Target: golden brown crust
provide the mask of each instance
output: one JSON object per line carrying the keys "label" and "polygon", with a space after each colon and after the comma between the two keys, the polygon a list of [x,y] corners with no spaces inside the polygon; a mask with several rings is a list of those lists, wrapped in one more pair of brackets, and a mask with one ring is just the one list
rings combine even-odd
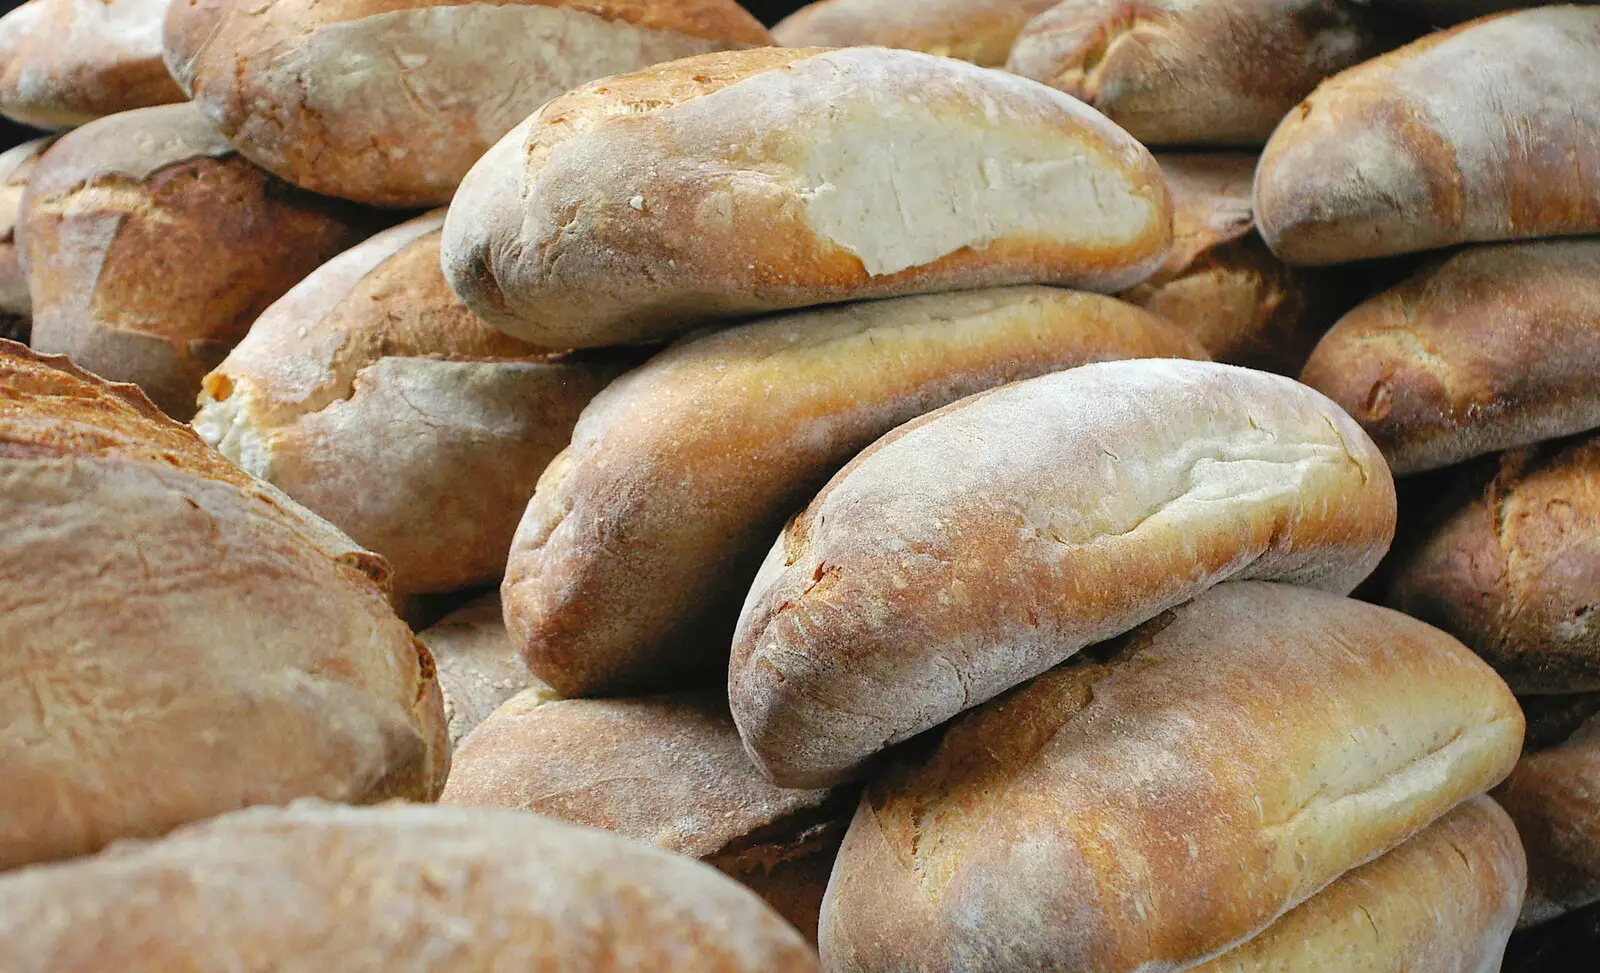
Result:
{"label": "golden brown crust", "polygon": [[1031,18],[1056,4],[1057,0],[818,0],[790,14],[772,29],[772,38],[785,47],[824,47],[879,46],[912,50],[969,61],[984,67],[1003,67],[1017,35]]}
{"label": "golden brown crust", "polygon": [[1600,367],[1600,239],[1510,244],[1470,248],[1429,266],[1410,279],[1354,308],[1327,334],[1308,363],[1301,379],[1339,402],[1374,437],[1397,476],[1436,469],[1480,455],[1600,427],[1600,390],[1593,378]]}
{"label": "golden brown crust", "polygon": [[1453,633],[1491,663],[1519,693],[1565,693],[1600,690],[1600,485],[1600,439],[1591,436],[1565,439],[1512,451],[1462,471],[1460,490],[1442,502],[1438,528],[1398,558],[1387,604]]}
{"label": "golden brown crust", "polygon": [[821,946],[832,973],[886,969],[1041,970],[1099,973],[1185,968],[1253,935],[1342,874],[1398,845],[1460,802],[1502,780],[1516,761],[1524,724],[1514,698],[1488,667],[1448,636],[1394,612],[1319,592],[1277,584],[1224,584],[1092,654],[1097,661],[1060,667],[971,713],[895,762],[867,789],[842,849],[822,915]]}
{"label": "golden brown crust", "polygon": [[481,973],[488,970],[536,970],[546,973],[818,973],[816,955],[793,931],[749,892],[702,865],[597,831],[512,812],[429,807],[340,808],[306,800],[284,810],[255,809],[191,826],[158,843],[126,843],[98,856],[0,878],[0,932],[8,973],[98,973],[111,956],[126,973],[232,970],[338,970],[358,973],[426,969],[434,973]]}
{"label": "golden brown crust", "polygon": [[1567,738],[1544,749],[1527,753],[1495,795],[1516,822],[1529,858],[1529,893],[1522,915],[1523,924],[1541,923],[1600,900],[1600,805],[1595,796],[1600,793],[1600,716],[1592,716]]}

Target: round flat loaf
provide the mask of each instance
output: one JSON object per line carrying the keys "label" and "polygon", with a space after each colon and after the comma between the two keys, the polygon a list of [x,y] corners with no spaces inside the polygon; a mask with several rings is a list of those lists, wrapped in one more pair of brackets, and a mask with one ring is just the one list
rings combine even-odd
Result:
{"label": "round flat loaf", "polygon": [[815,786],[858,774],[869,757],[1052,667],[1085,646],[1115,636],[1229,578],[1280,580],[1346,594],[1371,571],[1389,546],[1395,524],[1395,492],[1381,456],[1357,425],[1318,393],[1280,376],[1204,362],[1148,360],[1094,364],[981,393],[899,427],[858,456],[783,530],[748,595],[733,646],[729,696],[742,734],[757,763],[780,785]]}
{"label": "round flat loaf", "polygon": [[772,37],[785,47],[836,47],[877,46],[912,50],[969,61],[984,67],[1003,67],[1018,33],[1034,16],[1055,5],[1058,0],[820,0],[796,10],[773,28]]}
{"label": "round flat loaf", "polygon": [[[276,804],[307,795],[361,804],[393,798],[431,800],[443,785],[449,753],[431,659],[385,602],[386,564],[271,487],[253,480],[206,446],[188,428],[165,418],[132,386],[108,384],[60,358],[44,358],[5,342],[0,350],[0,668],[0,755],[11,800],[0,801],[0,868],[91,852],[120,837],[158,835],[178,825],[251,804]],[[21,969],[9,933],[0,935],[0,967]]]}
{"label": "round flat loaf", "polygon": [[127,973],[229,973],[243,971],[374,973],[484,973],[491,970],[549,973],[816,973],[815,953],[755,896],[710,868],[612,835],[522,813],[438,807],[341,808],[305,801],[289,808],[242,811],[184,829],[161,842],[124,844],[91,858],[0,877],[0,952],[8,973],[101,973],[110,961]]}
{"label": "round flat loaf", "polygon": [[1600,7],[1552,6],[1487,18],[1431,35],[1333,77],[1290,113],[1266,145],[1255,183],[1255,212],[1262,235],[1276,254],[1292,264],[1325,265],[1475,242],[1600,232],[1600,110]]}
{"label": "round flat loaf", "polygon": [[1063,665],[956,721],[940,735],[896,759],[868,787],[845,840],[823,908],[820,942],[829,973],[904,970],[1107,972],[1183,970],[1254,935],[1341,875],[1405,841],[1465,799],[1487,790],[1511,772],[1522,741],[1524,720],[1509,690],[1482,661],[1446,634],[1397,613],[1330,594],[1283,585],[1237,583],[1221,585],[1091,653],[1088,661]]}
{"label": "round flat loaf", "polygon": [[374,237],[319,267],[258,317],[243,340],[204,380],[193,425],[206,440],[249,472],[272,483],[391,562],[398,594],[454,590],[499,581],[520,514],[545,467],[566,445],[583,406],[630,362],[620,355],[571,362],[495,331],[474,317],[447,286],[438,267],[442,211],[409,221]]}
{"label": "round flat loaf", "polygon": [[561,698],[531,674],[518,649],[506,633],[499,593],[490,592],[449,614],[416,635],[434,657],[452,749],[506,701],[525,692],[549,701]]}
{"label": "round flat loaf", "polygon": [[172,74],[217,127],[252,161],[301,188],[380,206],[443,206],[483,152],[545,102],[585,82],[708,51],[770,44],[765,28],[732,0],[511,0],[457,3],[446,0],[271,0],[251,5],[222,0],[187,0],[173,4],[165,25],[165,55]]}
{"label": "round flat loaf", "polygon": [[595,83],[555,99],[498,143],[471,171],[449,209],[442,249],[446,277],[475,313],[506,332],[555,348],[600,346],[681,334],[705,319],[869,298],[1027,283],[1061,284],[1108,292],[1130,287],[1159,268],[1170,242],[1171,202],[1154,158],[1127,134],[1076,100],[1025,79],[946,58],[880,47],[831,50],[770,49],[706,55]]}
{"label": "round flat loaf", "polygon": [[264,309],[318,266],[374,229],[356,208],[295,190],[248,162],[203,121],[195,107],[185,104],[141,109],[98,120],[61,137],[37,162],[21,203],[22,255],[33,301],[33,345],[44,352],[68,354],[80,365],[111,380],[137,383],[163,411],[181,420],[192,416],[203,375],[218,364]]}
{"label": "round flat loaf", "polygon": [[1097,360],[1137,357],[1205,357],[1202,349],[1169,323],[1111,297],[1042,287],[1018,287],[875,301],[772,318],[683,341],[614,383],[585,410],[568,449],[545,473],[516,533],[502,588],[509,629],[535,674],[566,696],[652,694],[724,669],[740,605],[773,537],[831,474],[872,441],[905,421],[980,390]]}
{"label": "round flat loaf", "polygon": [[[1521,921],[1529,925],[1545,922],[1600,900],[1600,761],[1600,715],[1592,715],[1569,736],[1546,747],[1530,748],[1495,796],[1515,820],[1527,850],[1529,865],[1529,890]],[[1592,694],[1584,701],[1593,712],[1597,701]]]}
{"label": "round flat loaf", "polygon": [[1600,292],[1600,238],[1493,245],[1462,250],[1352,309],[1322,340],[1307,364],[1301,380],[1330,396],[1358,420],[1378,444],[1397,476],[1449,466],[1480,455],[1600,427]]}
{"label": "round flat loaf", "polygon": [[1455,495],[1444,498],[1432,533],[1398,553],[1386,604],[1450,631],[1482,656],[1520,693],[1566,693],[1600,691],[1600,437],[1589,436],[1557,441],[1511,451],[1464,472]]}
{"label": "round flat loaf", "polygon": [[162,59],[161,36],[163,22],[170,0],[27,0],[0,19],[0,114],[31,126],[46,129],[62,129],[81,125],[103,116],[134,109],[183,102],[186,97],[170,75]]}
{"label": "round flat loaf", "polygon": [[1016,38],[1006,69],[1055,87],[1092,105],[1148,146],[1261,146],[1290,109],[1327,77],[1375,56],[1404,40],[1394,25],[1367,6],[1342,0],[1149,0],[1134,7],[1119,0],[1064,0],[1028,22]]}

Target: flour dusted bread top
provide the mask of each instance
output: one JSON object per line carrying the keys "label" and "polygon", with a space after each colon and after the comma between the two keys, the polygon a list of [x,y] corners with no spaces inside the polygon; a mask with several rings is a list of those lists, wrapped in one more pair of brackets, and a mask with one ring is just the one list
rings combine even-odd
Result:
{"label": "flour dusted bread top", "polygon": [[529,699],[556,700],[560,696],[533,676],[506,632],[499,595],[493,591],[474,600],[419,633],[417,638],[433,653],[452,749],[510,698],[526,692]]}
{"label": "flour dusted bread top", "polygon": [[593,346],[678,334],[704,318],[874,297],[1030,282],[1115,290],[1141,280],[1159,265],[1170,240],[1170,201],[1153,158],[1131,138],[1081,103],[1035,83],[959,61],[880,47],[828,51],[773,49],[708,55],[593,84],[550,103],[494,147],[473,169],[450,208],[442,247],[446,276],[474,311],[494,325],[526,339],[556,346]]}
{"label": "flour dusted bread top", "polygon": [[774,39],[786,47],[826,47],[879,46],[912,50],[965,60],[987,67],[1002,67],[1018,33],[1033,16],[1053,6],[1057,0],[820,0],[796,10],[772,29]]}

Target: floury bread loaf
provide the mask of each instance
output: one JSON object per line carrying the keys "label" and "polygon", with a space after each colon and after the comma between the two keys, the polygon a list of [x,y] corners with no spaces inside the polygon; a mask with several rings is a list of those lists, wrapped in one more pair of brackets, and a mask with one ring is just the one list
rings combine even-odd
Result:
{"label": "floury bread loaf", "polygon": [[439,268],[439,232],[444,214],[435,212],[383,232],[323,265],[262,313],[243,340],[204,381],[194,425],[203,438],[251,473],[267,480],[390,561],[399,594],[450,590],[499,581],[518,518],[546,464],[566,445],[583,406],[629,361],[613,354],[573,362],[504,335],[475,318],[446,285]]}
{"label": "floury bread loaf", "polygon": [[1276,254],[1292,264],[1324,265],[1476,242],[1600,232],[1600,69],[1600,6],[1552,6],[1487,18],[1428,36],[1330,79],[1284,119],[1264,151],[1256,181],[1255,208],[1261,232]]}
{"label": "floury bread loaf", "polygon": [[80,125],[111,113],[184,101],[184,95],[169,74],[162,58],[161,33],[169,0],[27,0],[0,19],[0,114],[39,128],[60,129]]}
{"label": "floury bread loaf", "polygon": [[581,0],[512,0],[460,3],[437,0],[271,0],[253,5],[220,0],[175,0],[165,25],[165,53],[171,72],[214,124],[253,161],[301,188],[380,206],[438,206],[448,202],[460,179],[489,146],[551,98],[585,82],[696,54],[771,42],[764,28],[733,0],[628,0],[598,4]]}
{"label": "floury bread loaf", "polygon": [[531,674],[518,649],[506,634],[499,595],[493,591],[476,599],[418,633],[418,640],[427,647],[434,658],[452,749],[502,704],[524,692],[527,699],[555,700],[561,697]]}
{"label": "floury bread loaf", "polygon": [[[253,480],[206,446],[187,428],[164,417],[132,386],[108,384],[59,358],[40,357],[18,345],[0,342],[0,672],[0,753],[9,799],[0,802],[0,868],[91,852],[120,837],[158,835],[178,825],[251,804],[276,804],[307,795],[360,804],[394,798],[430,800],[442,787],[449,759],[431,659],[384,600],[387,565],[271,487]],[[0,935],[0,967],[24,969],[9,932]]]}
{"label": "floury bread loaf", "polygon": [[776,49],[706,55],[599,82],[552,101],[501,141],[474,167],[449,209],[442,250],[447,279],[475,312],[506,332],[552,347],[599,346],[681,334],[705,319],[860,299],[1025,283],[1052,283],[1113,292],[1143,280],[1160,265],[1170,242],[1171,202],[1155,161],[1137,141],[1073,98],[1009,74],[910,51],[855,47],[833,51]]}
{"label": "floury bread loaf", "polygon": [[1322,340],[1307,364],[1301,379],[1339,402],[1371,435],[1398,476],[1456,464],[1472,457],[1600,427],[1600,253],[1600,238],[1482,246],[1459,251],[1351,310]]}
{"label": "floury bread loaf", "polygon": [[819,0],[796,11],[772,28],[773,38],[785,47],[831,47],[878,46],[912,50],[969,61],[984,67],[1003,67],[1017,35],[1031,18],[1055,5],[1058,0]]}
{"label": "floury bread loaf", "polygon": [[1325,78],[1370,58],[1405,39],[1394,23],[1366,5],[1336,0],[1155,0],[1132,7],[1117,0],[1064,0],[1031,20],[1018,35],[1006,68],[1059,89],[1094,106],[1145,144],[1155,146],[1261,146],[1284,115]]}
{"label": "floury bread loaf", "polygon": [[509,629],[536,674],[566,696],[653,693],[723,668],[739,607],[773,537],[830,475],[873,440],[909,419],[983,389],[1097,360],[1137,357],[1204,357],[1204,352],[1173,325],[1111,297],[1042,287],[1019,287],[885,300],[786,315],[684,340],[610,386],[583,412],[569,448],[546,471],[516,533],[503,587]]}
{"label": "floury bread loaf", "polygon": [[858,774],[869,757],[1054,666],[1088,644],[1115,636],[1229,578],[1278,580],[1346,594],[1373,569],[1388,547],[1395,525],[1394,484],[1375,446],[1331,401],[1285,377],[1204,362],[1138,361],[1095,364],[981,393],[901,426],[855,457],[783,531],[750,590],[733,644],[729,694],[742,736],[759,765],[781,785],[814,786]]}
{"label": "floury bread loaf", "polygon": [[193,415],[202,377],[239,341],[259,313],[320,264],[357,241],[374,227],[354,207],[295,190],[246,161],[187,104],[141,109],[101,119],[61,137],[37,162],[22,201],[22,248],[33,307],[33,345],[43,351],[69,354],[78,364],[109,379],[137,383],[161,409],[181,420]]}
{"label": "floury bread loaf", "polygon": [[124,973],[219,973],[242,971],[373,973],[484,973],[491,970],[549,973],[816,973],[817,957],[798,935],[752,894],[706,866],[611,835],[521,813],[438,807],[341,808],[303,801],[289,808],[247,810],[186,828],[163,841],[120,845],[96,857],[0,876],[0,959],[8,973],[102,973],[110,963]]}
{"label": "floury bread loaf", "polygon": [[0,154],[0,337],[27,343],[30,328],[31,304],[26,276],[21,265],[17,231],[25,186],[39,156],[50,145],[50,138],[27,141]]}

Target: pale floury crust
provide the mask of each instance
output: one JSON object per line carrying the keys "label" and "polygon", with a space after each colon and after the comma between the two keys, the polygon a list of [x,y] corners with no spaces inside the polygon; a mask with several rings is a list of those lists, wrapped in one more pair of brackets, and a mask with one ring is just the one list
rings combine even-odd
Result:
{"label": "pale floury crust", "polygon": [[452,750],[504,703],[522,694],[528,700],[555,700],[561,697],[531,674],[519,650],[506,633],[499,593],[491,592],[477,598],[417,634],[418,640],[428,648],[434,658]]}
{"label": "pale floury crust", "polygon": [[1158,168],[1146,150],[1099,114],[1061,93],[1006,73],[910,51],[855,47],[833,51],[775,49],[707,55],[600,82],[553,101],[495,146],[465,179],[447,217],[443,253],[446,276],[475,312],[503,330],[546,345],[588,347],[680,334],[709,318],[880,297],[1026,283],[1051,283],[1112,292],[1139,282],[1160,266],[1170,242],[1171,202]]}
{"label": "pale floury crust", "polygon": [[1475,242],[1600,232],[1600,138],[1600,70],[1600,7],[1553,6],[1491,17],[1433,34],[1332,77],[1287,116],[1264,150],[1255,186],[1255,211],[1264,239],[1281,258],[1293,264],[1326,265]]}
{"label": "pale floury crust", "polygon": [[353,803],[433,799],[443,784],[449,761],[443,714],[431,659],[385,601],[388,565],[278,491],[249,477],[182,426],[162,416],[133,386],[108,384],[60,358],[38,356],[16,345],[0,345],[0,575],[0,640],[7,669],[19,674],[0,695],[0,741],[9,786],[30,797],[0,807],[0,867],[89,853],[118,838],[160,835],[175,826],[248,805],[313,796]]}
{"label": "pale floury crust", "polygon": [[126,973],[168,973],[175,970],[272,970],[281,973],[481,973],[488,970],[536,970],[551,973],[818,973],[817,958],[801,937],[749,891],[705,865],[608,834],[518,812],[413,806],[355,809],[305,801],[284,809],[253,809],[186,828],[161,842],[124,844],[96,857],[0,877],[0,954],[9,973],[100,973],[111,956]]}
{"label": "pale floury crust", "polygon": [[1521,918],[1524,925],[1541,923],[1600,900],[1600,806],[1594,798],[1600,791],[1600,716],[1590,716],[1573,734],[1551,746],[1526,752],[1508,780],[1494,794],[1515,820],[1527,850],[1529,865],[1529,892]]}
{"label": "pale floury crust", "polygon": [[0,337],[14,337],[6,332],[8,319],[14,329],[19,321],[25,330],[31,314],[31,303],[26,276],[21,264],[17,230],[25,186],[38,158],[53,140],[47,137],[22,143],[0,154]]}
{"label": "pale floury crust", "polygon": [[772,28],[773,39],[785,47],[829,47],[878,46],[912,50],[969,61],[984,67],[1003,67],[1017,35],[1031,18],[1055,5],[1058,0],[819,0],[795,11]]}
{"label": "pale floury crust", "polygon": [[[1345,873],[1407,840],[1466,798],[1485,792],[1511,772],[1523,740],[1524,718],[1509,690],[1482,661],[1446,634],[1387,609],[1288,585],[1230,582],[974,711],[894,761],[869,785],[843,846],[822,914],[821,945],[830,973],[892,969],[1039,970],[1103,973],[1181,970],[1244,941]],[[1517,910],[1502,900],[1498,918],[1502,938]]]}

